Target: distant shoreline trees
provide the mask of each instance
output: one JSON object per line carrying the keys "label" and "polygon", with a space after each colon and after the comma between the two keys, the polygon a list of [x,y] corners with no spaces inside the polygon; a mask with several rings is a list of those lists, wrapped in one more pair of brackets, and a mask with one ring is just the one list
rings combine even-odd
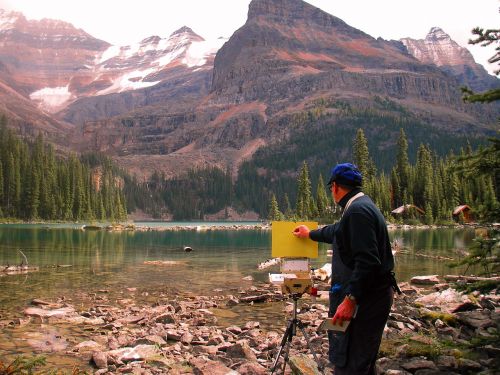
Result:
{"label": "distant shoreline trees", "polygon": [[34,141],[19,139],[7,126],[6,116],[0,116],[0,219],[19,219],[27,221],[121,221],[127,219],[126,203],[118,177],[113,171],[109,160],[99,165],[92,166],[73,155],[65,159],[56,156],[53,147],[44,143],[43,137],[39,135]]}

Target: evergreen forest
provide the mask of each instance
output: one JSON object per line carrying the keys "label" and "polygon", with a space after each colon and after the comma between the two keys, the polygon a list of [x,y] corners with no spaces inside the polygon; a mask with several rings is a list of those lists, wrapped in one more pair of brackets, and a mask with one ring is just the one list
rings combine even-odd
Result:
{"label": "evergreen forest", "polygon": [[27,221],[116,221],[125,220],[127,216],[125,196],[122,189],[123,179],[119,177],[109,160],[88,156],[78,157],[74,155],[65,158],[58,156],[52,146],[45,143],[41,134],[35,140],[19,139],[7,126],[7,118],[3,115],[0,119],[0,219],[19,219]]}
{"label": "evergreen forest", "polygon": [[[498,173],[472,173],[468,166],[491,147],[484,138],[469,138],[436,129],[400,113],[405,110],[386,100],[378,99],[379,109],[352,109],[348,104],[320,102],[311,110],[291,116],[278,125],[292,128],[290,135],[258,150],[252,159],[240,164],[237,176],[231,175],[231,167],[224,170],[216,167],[189,170],[173,179],[155,171],[146,182],[140,182],[115,166],[108,157],[94,153],[81,155],[57,156],[52,146],[44,143],[42,135],[33,140],[17,138],[6,126],[6,117],[0,118],[0,217],[30,221],[118,221],[127,219],[127,214],[139,209],[157,219],[168,218],[175,220],[204,220],[207,215],[218,213],[220,217],[229,218],[228,211],[230,207],[239,212],[254,211],[261,219],[316,220],[328,223],[340,215],[325,185],[332,167],[339,162],[354,162],[364,175],[364,191],[371,196],[388,220],[408,223],[447,224],[452,222],[454,207],[464,204],[470,206],[474,221],[495,221],[500,217]],[[338,108],[335,125],[331,123],[328,108]],[[497,156],[486,152],[480,159],[482,163]],[[392,214],[393,209],[408,206],[400,216]]]}

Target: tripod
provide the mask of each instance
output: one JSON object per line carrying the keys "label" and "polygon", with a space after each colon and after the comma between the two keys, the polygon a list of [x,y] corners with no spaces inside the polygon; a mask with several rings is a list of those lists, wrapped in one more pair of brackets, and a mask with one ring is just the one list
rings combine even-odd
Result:
{"label": "tripod", "polygon": [[319,363],[319,359],[313,347],[312,347],[310,339],[304,328],[304,326],[300,319],[298,319],[297,314],[297,304],[301,294],[292,294],[293,302],[293,317],[289,321],[286,330],[282,339],[278,353],[274,361],[271,371],[273,375],[277,367],[280,356],[283,354],[284,363],[283,364],[283,374],[285,374],[286,365],[289,361],[289,351],[293,337],[296,335],[296,330],[297,326],[298,326],[306,340],[308,347],[311,351],[321,372],[322,367]]}

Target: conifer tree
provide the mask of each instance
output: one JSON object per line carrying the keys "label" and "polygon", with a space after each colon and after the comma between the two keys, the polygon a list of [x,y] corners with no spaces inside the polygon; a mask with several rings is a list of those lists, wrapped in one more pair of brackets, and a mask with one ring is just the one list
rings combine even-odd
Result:
{"label": "conifer tree", "polygon": [[273,193],[271,197],[271,199],[269,209],[268,219],[272,221],[277,221],[282,220],[283,216],[279,209],[278,202],[277,202],[275,194]]}
{"label": "conifer tree", "polygon": [[294,213],[289,200],[288,194],[285,193],[284,198],[284,204],[285,210],[284,215],[287,220],[292,220],[294,217]]}
{"label": "conifer tree", "polygon": [[[408,142],[404,131],[401,127],[397,144],[396,171],[399,183],[399,190],[401,195],[394,199],[401,204],[405,204],[404,200],[406,199],[405,192],[408,192],[409,180],[409,168],[410,170],[408,155]],[[394,186],[393,189],[394,192]]]}
{"label": "conifer tree", "polygon": [[309,177],[308,167],[306,162],[304,161],[299,175],[298,182],[298,188],[296,209],[296,213],[299,219],[308,219],[312,217],[314,213],[314,202],[311,191],[311,183]]}
{"label": "conifer tree", "polygon": [[3,171],[3,167],[2,160],[0,160],[0,210],[1,210],[4,200],[4,188]]}
{"label": "conifer tree", "polygon": [[321,218],[325,217],[329,203],[328,196],[326,192],[325,186],[322,175],[321,173],[318,178],[317,190],[316,197],[316,201],[318,213],[318,216]]}
{"label": "conifer tree", "polygon": [[355,140],[353,146],[353,150],[354,162],[362,174],[364,180],[367,181],[374,177],[376,172],[375,169],[375,165],[369,154],[368,143],[364,133],[363,129],[359,128],[357,131]]}

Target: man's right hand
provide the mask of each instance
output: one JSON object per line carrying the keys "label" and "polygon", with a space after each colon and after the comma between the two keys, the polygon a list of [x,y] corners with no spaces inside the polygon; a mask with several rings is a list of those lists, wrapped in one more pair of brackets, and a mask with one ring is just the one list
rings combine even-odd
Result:
{"label": "man's right hand", "polygon": [[296,227],[292,233],[297,237],[300,238],[309,238],[309,235],[310,231],[308,227],[304,225],[300,225]]}

